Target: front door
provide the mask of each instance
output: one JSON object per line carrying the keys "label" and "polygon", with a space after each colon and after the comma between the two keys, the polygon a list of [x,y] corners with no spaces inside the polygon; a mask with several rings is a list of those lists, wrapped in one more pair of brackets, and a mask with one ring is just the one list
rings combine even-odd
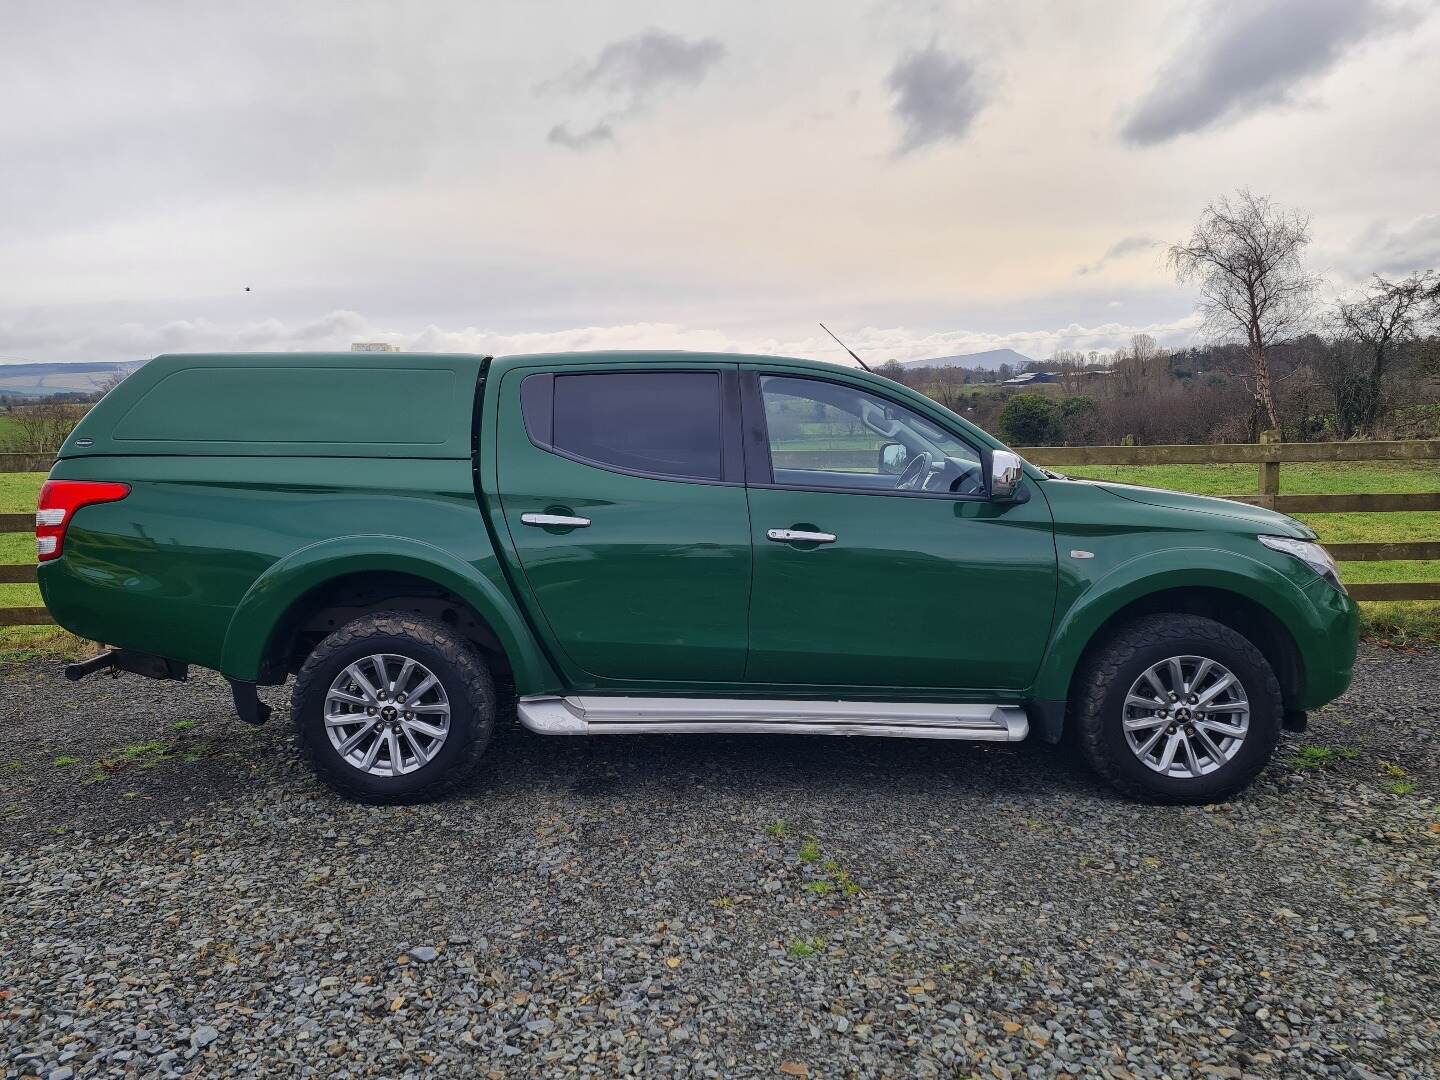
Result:
{"label": "front door", "polygon": [[755,559],[747,681],[792,686],[967,690],[1022,689],[1032,681],[1050,632],[1057,581],[1052,522],[1044,496],[1032,488],[1027,502],[989,502],[980,448],[935,420],[835,376],[820,378],[746,372],[746,429],[761,452],[768,451],[768,471],[751,471],[750,508]]}
{"label": "front door", "polygon": [[579,366],[511,369],[500,390],[498,484],[505,526],[520,566],[517,585],[573,682],[733,682],[743,679],[752,548],[738,439],[737,371],[734,366],[681,364],[671,367],[587,363]]}

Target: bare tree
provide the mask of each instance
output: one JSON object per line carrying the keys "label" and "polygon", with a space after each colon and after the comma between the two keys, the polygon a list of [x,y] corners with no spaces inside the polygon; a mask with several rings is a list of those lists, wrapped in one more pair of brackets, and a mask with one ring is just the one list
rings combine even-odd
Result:
{"label": "bare tree", "polygon": [[1333,394],[1341,433],[1346,436],[1357,432],[1373,438],[1384,409],[1388,378],[1408,347],[1419,338],[1429,299],[1440,286],[1440,274],[1430,272],[1413,274],[1397,282],[1376,276],[1360,299],[1338,302],[1333,317],[1338,336],[1331,348],[1332,360],[1321,373]]}
{"label": "bare tree", "polygon": [[1249,370],[1242,375],[1252,396],[1251,429],[1278,429],[1279,423],[1268,355],[1273,347],[1292,339],[1306,326],[1320,279],[1305,272],[1301,254],[1310,240],[1309,217],[1276,206],[1267,198],[1242,189],[1232,198],[1222,196],[1205,208],[1188,242],[1170,246],[1167,257],[1179,280],[1197,282],[1201,295],[1200,307],[1208,330],[1220,341],[1242,334],[1246,343]]}
{"label": "bare tree", "polygon": [[86,408],[51,402],[43,402],[39,404],[18,406],[9,411],[11,432],[0,447],[8,452],[28,454],[50,454],[57,450],[84,414]]}

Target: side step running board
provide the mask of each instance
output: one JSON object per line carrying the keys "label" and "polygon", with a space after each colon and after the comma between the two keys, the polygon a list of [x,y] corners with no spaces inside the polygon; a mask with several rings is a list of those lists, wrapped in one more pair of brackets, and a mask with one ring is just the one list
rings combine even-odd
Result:
{"label": "side step running board", "polygon": [[679,733],[763,733],[853,735],[1007,742],[1021,741],[1029,734],[1026,713],[1016,705],[977,704],[681,698],[585,696],[564,697],[542,696],[520,698],[517,712],[522,725],[536,733],[573,735]]}

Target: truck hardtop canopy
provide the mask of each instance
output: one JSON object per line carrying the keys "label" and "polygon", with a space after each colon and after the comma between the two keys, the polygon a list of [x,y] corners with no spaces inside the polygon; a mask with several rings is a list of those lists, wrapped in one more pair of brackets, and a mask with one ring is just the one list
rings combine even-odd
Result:
{"label": "truck hardtop canopy", "polygon": [[470,458],[475,386],[488,364],[496,370],[539,362],[569,365],[621,361],[640,364],[770,362],[837,370],[837,366],[806,360],[727,353],[619,350],[508,355],[495,359],[481,354],[328,352],[164,354],[149,361],[96,404],[61,447],[60,459],[95,455],[314,456],[464,459]]}

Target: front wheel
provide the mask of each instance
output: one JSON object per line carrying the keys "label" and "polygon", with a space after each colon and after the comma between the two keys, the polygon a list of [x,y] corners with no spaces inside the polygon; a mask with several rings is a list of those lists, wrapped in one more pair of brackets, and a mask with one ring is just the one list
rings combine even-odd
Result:
{"label": "front wheel", "polygon": [[1214,620],[1194,615],[1164,614],[1143,617],[1121,629],[1095,653],[1080,678],[1073,712],[1081,745],[1092,766],[1121,793],[1147,801],[1185,805],[1225,800],[1246,787],[1268,762],[1278,742],[1282,709],[1279,683],[1264,656],[1242,635]]}
{"label": "front wheel", "polygon": [[297,734],[318,776],[330,787],[349,798],[372,803],[411,803],[437,798],[462,783],[478,762],[494,729],[495,701],[492,678],[482,659],[466,641],[440,622],[404,612],[371,614],[352,621],[325,638],[308,657],[296,679],[292,698]]}

